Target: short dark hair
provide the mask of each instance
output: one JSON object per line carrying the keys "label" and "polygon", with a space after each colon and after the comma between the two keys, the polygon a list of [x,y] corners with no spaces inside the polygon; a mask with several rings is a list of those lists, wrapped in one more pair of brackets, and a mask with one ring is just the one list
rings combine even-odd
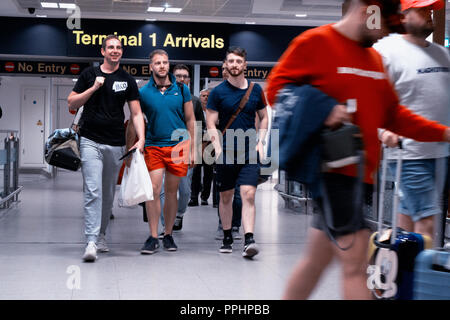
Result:
{"label": "short dark hair", "polygon": [[110,39],[115,39],[119,41],[121,44],[122,46],[122,44],[118,36],[114,34],[111,34],[107,36],[102,42],[102,49],[105,50],[106,50],[106,45],[107,41],[112,40]]}
{"label": "short dark hair", "polygon": [[227,56],[232,53],[236,55],[240,56],[246,60],[247,60],[247,55],[246,50],[240,47],[236,46],[232,46],[228,48],[226,52],[225,58],[224,62],[225,61]]}
{"label": "short dark hair", "polygon": [[176,65],[175,65],[173,69],[173,73],[175,73],[176,70],[185,70],[189,73],[190,71],[188,67],[184,64],[178,64]]}
{"label": "short dark hair", "polygon": [[152,51],[149,56],[150,63],[152,62],[152,58],[156,55],[158,54],[160,55],[164,55],[168,57],[169,57],[168,53],[165,50],[161,49],[156,49]]}

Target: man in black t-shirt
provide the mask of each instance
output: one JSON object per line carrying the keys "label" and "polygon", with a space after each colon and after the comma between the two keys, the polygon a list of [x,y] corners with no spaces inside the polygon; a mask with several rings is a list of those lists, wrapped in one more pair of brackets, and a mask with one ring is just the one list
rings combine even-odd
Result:
{"label": "man in black t-shirt", "polygon": [[83,113],[81,117],[80,140],[80,149],[82,165],[85,223],[85,234],[87,243],[83,257],[83,261],[95,261],[97,257],[97,251],[104,252],[109,251],[105,239],[106,230],[112,211],[116,182],[119,170],[122,163],[119,159],[125,151],[124,105],[126,101],[130,109],[131,118],[138,136],[138,140],[130,149],[139,149],[142,153],[145,144],[144,121],[139,102],[139,93],[136,82],[131,76],[120,67],[120,61],[123,51],[122,45],[117,36],[111,34],[103,41],[101,51],[104,58],[103,64],[98,67],[89,67],[82,72],[73,90],[68,97],[68,105],[71,110],[76,110],[84,105]]}

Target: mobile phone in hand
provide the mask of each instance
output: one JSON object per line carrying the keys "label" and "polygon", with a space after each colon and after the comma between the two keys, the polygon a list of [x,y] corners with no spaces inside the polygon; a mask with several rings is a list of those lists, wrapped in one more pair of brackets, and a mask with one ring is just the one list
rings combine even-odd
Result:
{"label": "mobile phone in hand", "polygon": [[136,148],[130,150],[122,156],[119,160],[122,160],[132,155],[136,150]]}

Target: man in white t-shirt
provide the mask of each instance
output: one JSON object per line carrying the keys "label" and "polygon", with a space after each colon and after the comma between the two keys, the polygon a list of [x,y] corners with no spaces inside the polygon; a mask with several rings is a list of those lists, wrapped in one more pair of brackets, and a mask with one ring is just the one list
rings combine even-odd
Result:
{"label": "man in white t-shirt", "polygon": [[[415,113],[448,126],[450,125],[450,54],[448,48],[426,41],[427,37],[433,32],[434,28],[432,17],[432,11],[441,9],[444,5],[443,0],[401,0],[404,17],[404,25],[407,31],[405,35],[394,34],[377,42],[374,47],[383,57],[386,68],[399,96],[400,104],[406,106]],[[390,150],[387,156],[390,161],[389,166],[390,171],[395,174],[398,152],[402,152],[403,160],[401,184],[401,200],[398,218],[398,226],[406,230],[421,233],[433,238],[434,224],[433,216],[441,214],[440,199],[444,183],[446,168],[446,163],[449,153],[448,143],[434,142],[418,142],[411,139],[402,139],[403,150]],[[380,130],[380,139],[389,147],[397,146],[400,137],[393,132]]]}

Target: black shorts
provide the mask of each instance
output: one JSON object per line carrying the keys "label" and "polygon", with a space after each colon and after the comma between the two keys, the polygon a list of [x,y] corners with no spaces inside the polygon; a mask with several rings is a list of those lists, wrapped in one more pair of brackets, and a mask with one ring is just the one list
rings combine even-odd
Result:
{"label": "black shorts", "polygon": [[[329,173],[324,173],[322,182],[327,191],[332,213],[333,223],[333,227],[338,228],[342,228],[346,230],[337,231],[330,229],[330,233],[336,238],[345,235],[350,234],[369,227],[365,219],[365,215],[371,210],[373,185],[363,183],[363,203],[355,209],[355,195],[357,180],[356,178],[339,174]],[[314,199],[315,208],[311,227],[321,230],[325,230],[325,221],[323,215],[323,202],[322,198]],[[352,220],[354,216],[354,222]]]}
{"label": "black shorts", "polygon": [[233,189],[237,186],[245,185],[249,185],[257,187],[260,169],[260,164],[216,164],[216,178],[218,190],[220,192],[222,192]]}

